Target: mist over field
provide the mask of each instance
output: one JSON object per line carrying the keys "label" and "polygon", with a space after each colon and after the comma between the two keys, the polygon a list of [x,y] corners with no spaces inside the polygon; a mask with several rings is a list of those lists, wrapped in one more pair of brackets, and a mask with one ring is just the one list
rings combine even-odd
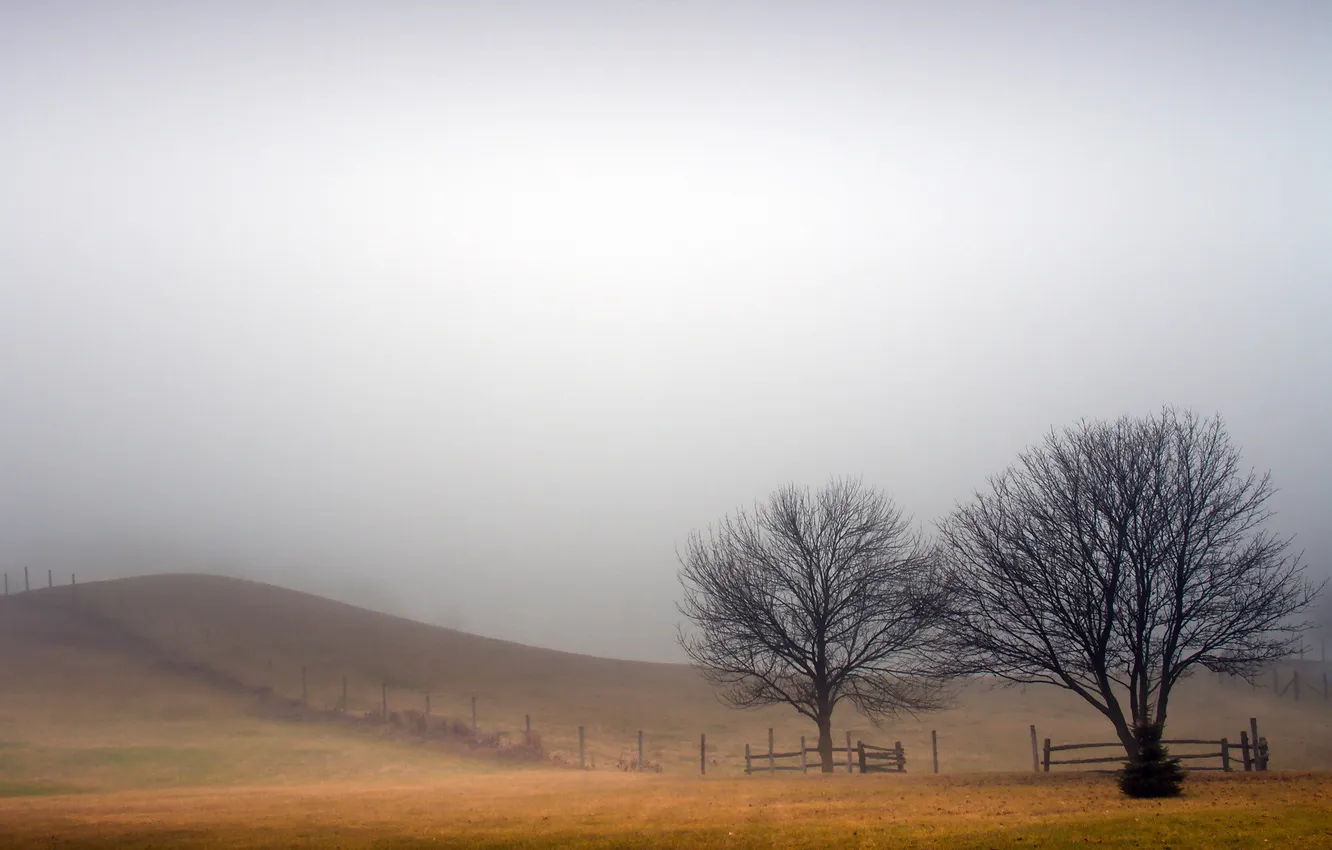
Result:
{"label": "mist over field", "polygon": [[489,636],[625,659],[676,660],[677,547],[688,534],[783,485],[859,474],[928,526],[1051,429],[1081,419],[1152,414],[1168,403],[1224,417],[1248,464],[1274,474],[1276,529],[1295,534],[1315,578],[1332,575],[1332,410],[1327,322],[1332,312],[1332,7],[1314,2],[951,3],[0,3],[0,515],[0,571],[92,579],[156,572],[207,572],[254,578]]}

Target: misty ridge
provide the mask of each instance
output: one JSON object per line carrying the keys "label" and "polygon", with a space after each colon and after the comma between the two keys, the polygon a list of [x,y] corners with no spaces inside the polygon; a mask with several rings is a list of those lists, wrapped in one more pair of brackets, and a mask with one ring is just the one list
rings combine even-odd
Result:
{"label": "misty ridge", "polygon": [[1332,218],[1324,111],[1327,30],[1292,7],[1280,13],[1131,4],[1073,12],[1017,3],[969,8],[966,29],[947,11],[846,3],[841,17],[791,3],[777,9],[533,10],[349,6],[314,25],[302,12],[159,9],[135,27],[110,9],[25,10],[2,32],[5,176],[0,179],[0,463],[0,564],[96,577],[187,571],[245,576],[495,637],[595,654],[678,662],[676,550],[691,532],[787,483],[860,475],[927,527],[1055,427],[1179,407],[1223,416],[1247,463],[1279,482],[1270,507],[1317,577],[1329,576],[1328,346],[1329,264],[1324,223]]}

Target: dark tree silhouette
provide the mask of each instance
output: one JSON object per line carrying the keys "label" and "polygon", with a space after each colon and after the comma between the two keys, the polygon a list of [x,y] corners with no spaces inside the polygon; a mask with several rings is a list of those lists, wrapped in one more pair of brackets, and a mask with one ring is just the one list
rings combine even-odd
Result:
{"label": "dark tree silhouette", "polygon": [[1268,530],[1271,477],[1245,471],[1221,421],[1167,408],[1157,417],[1081,423],[1051,435],[940,524],[943,557],[958,594],[951,626],[960,651],[975,669],[1020,683],[1048,683],[1076,693],[1110,719],[1131,760],[1139,751],[1133,728],[1149,724],[1164,727],[1172,688],[1198,666],[1252,677],[1261,665],[1285,657],[1307,624],[1297,619],[1313,602],[1320,588],[1309,583],[1291,541]]}
{"label": "dark tree silhouette", "polygon": [[1159,724],[1147,723],[1134,728],[1134,737],[1137,744],[1137,758],[1125,764],[1118,776],[1119,785],[1125,795],[1137,798],[1157,798],[1179,796],[1184,775],[1180,759],[1171,757],[1162,742],[1163,730]]}
{"label": "dark tree silhouette", "polygon": [[915,712],[939,708],[944,698],[945,667],[937,659],[946,594],[931,550],[891,499],[852,480],[835,480],[816,493],[792,485],[779,490],[750,513],[738,512],[704,534],[694,533],[679,556],[684,597],[679,607],[694,628],[681,631],[680,643],[692,661],[719,690],[722,701],[740,709],[787,702],[817,725],[823,772],[833,770],[831,723],[834,707],[845,698],[876,722],[900,711]]}

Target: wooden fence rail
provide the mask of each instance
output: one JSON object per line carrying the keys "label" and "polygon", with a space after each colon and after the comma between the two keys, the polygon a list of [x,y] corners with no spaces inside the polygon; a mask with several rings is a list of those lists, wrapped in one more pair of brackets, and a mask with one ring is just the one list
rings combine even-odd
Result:
{"label": "wooden fence rail", "polygon": [[[1238,750],[1244,771],[1264,771],[1268,769],[1269,752],[1267,739],[1259,736],[1257,719],[1250,717],[1249,729],[1240,731],[1239,744],[1231,744],[1228,738],[1212,739],[1172,739],[1161,741],[1167,745],[1194,746],[1214,746],[1219,748],[1214,752],[1190,752],[1170,755],[1181,760],[1219,760],[1219,766],[1200,765],[1190,766],[1189,770],[1214,770],[1231,771],[1233,752]],[[1077,765],[1123,763],[1127,757],[1121,753],[1113,756],[1059,759],[1051,758],[1054,753],[1103,748],[1122,749],[1122,742],[1077,743],[1054,745],[1049,737],[1045,738],[1043,745],[1038,750],[1036,728],[1033,724],[1030,728],[1033,767],[1034,771],[1048,773],[1052,765]]]}
{"label": "wooden fence rail", "polygon": [[[1055,759],[1051,757],[1053,753],[1077,750],[1112,748],[1123,749],[1123,744],[1118,742],[1102,743],[1083,743],[1052,745],[1050,738],[1044,738],[1042,761],[1044,772],[1048,773],[1052,765],[1076,765],[1122,763],[1127,760],[1124,754],[1106,757]],[[1167,745],[1199,745],[1219,747],[1219,751],[1196,753],[1171,754],[1172,758],[1183,760],[1219,759],[1220,766],[1191,766],[1190,770],[1217,770],[1230,771],[1230,745],[1226,737],[1216,740],[1192,739],[1174,739],[1161,741]],[[1247,754],[1247,744],[1243,747]]]}
{"label": "wooden fence rail", "polygon": [[[1310,694],[1319,698],[1324,702],[1332,702],[1332,690],[1329,686],[1329,673],[1325,670],[1315,670],[1295,668],[1288,671],[1290,677],[1283,680],[1283,673],[1274,666],[1271,670],[1271,693],[1278,698],[1292,697],[1296,701],[1301,701],[1302,697]],[[1252,690],[1257,691],[1260,686],[1260,676],[1254,676],[1248,680]],[[1227,679],[1225,674],[1218,674],[1218,681],[1225,683]]]}
{"label": "wooden fence rail", "polygon": [[858,742],[859,769],[862,774],[873,772],[889,772],[906,773],[906,762],[905,753],[900,741],[895,741],[893,747],[880,747]]}
{"label": "wooden fence rail", "polygon": [[[830,748],[833,758],[832,769],[837,770],[844,765],[847,773],[906,772],[905,752],[899,740],[891,747],[882,747],[858,741],[853,745],[848,731],[845,746]],[[822,756],[817,746],[809,746],[806,737],[801,736],[799,750],[788,752],[777,752],[774,747],[773,729],[769,729],[768,751],[755,753],[750,743],[745,745],[745,763],[744,772],[748,775],[765,773],[774,774],[779,771],[822,772]],[[780,761],[799,759],[799,764],[779,764]],[[844,753],[847,760],[843,763],[839,757]],[[809,759],[810,753],[818,757],[813,760]],[[934,757],[937,766],[937,748]]]}

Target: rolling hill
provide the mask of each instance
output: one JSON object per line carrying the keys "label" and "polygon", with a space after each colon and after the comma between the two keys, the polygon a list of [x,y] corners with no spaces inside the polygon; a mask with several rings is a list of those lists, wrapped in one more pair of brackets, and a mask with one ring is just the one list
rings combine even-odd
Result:
{"label": "rolling hill", "polygon": [[[603,770],[633,748],[637,730],[644,729],[647,758],[671,772],[697,771],[699,734],[707,734],[713,771],[737,770],[747,743],[766,749],[767,728],[775,728],[779,749],[793,749],[798,736],[814,736],[813,727],[784,706],[740,713],[721,706],[697,673],[686,666],[605,659],[538,648],[406,620],[275,586],[207,575],[160,575],[45,589],[0,600],[0,783],[165,784],[412,777],[438,771],[498,769],[456,752],[406,746],[339,724],[283,722],[260,710],[262,689],[322,710],[341,706],[344,679],[351,714],[378,712],[386,694],[391,711],[424,708],[428,691],[432,713],[469,723],[473,696],[483,732],[519,734],[528,714],[548,750],[571,761],[580,725],[586,730],[589,761]],[[961,690],[953,709],[918,718],[903,717],[879,729],[843,706],[836,720],[837,734],[876,742],[904,741],[911,771],[928,771],[930,730],[937,730],[943,771],[1031,770],[1029,723],[1057,741],[1107,740],[1108,724],[1076,698],[1052,688],[1001,688],[974,682]],[[1332,768],[1332,704],[1308,693],[1301,702],[1203,674],[1180,688],[1170,723],[1175,735],[1235,738],[1255,715],[1273,746],[1273,768]]]}

